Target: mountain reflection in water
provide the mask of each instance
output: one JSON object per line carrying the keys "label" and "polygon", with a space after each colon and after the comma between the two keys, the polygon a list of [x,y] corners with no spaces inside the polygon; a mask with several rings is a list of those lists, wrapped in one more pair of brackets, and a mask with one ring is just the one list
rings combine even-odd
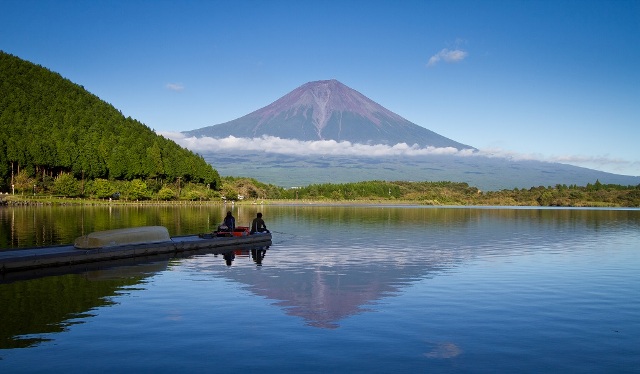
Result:
{"label": "mountain reflection in water", "polygon": [[[250,268],[239,268],[232,272],[218,270],[210,258],[197,258],[187,264],[193,271],[213,271],[224,277],[244,285],[243,288],[255,294],[275,301],[275,305],[283,307],[287,314],[303,318],[307,325],[324,328],[339,328],[338,321],[367,310],[366,306],[370,305],[379,299],[396,294],[405,286],[417,280],[431,277],[461,261],[464,256],[453,256],[438,250],[426,250],[417,256],[403,251],[370,248],[350,255],[344,251],[326,252],[327,259],[321,262],[308,262],[309,258],[299,251],[287,255],[273,250],[269,251],[263,268],[260,272]],[[283,262],[273,263],[286,256],[287,267],[280,267]],[[297,261],[299,266],[291,265]]]}
{"label": "mountain reflection in water", "polygon": [[[305,325],[325,329],[339,329],[346,318],[366,312],[386,297],[401,295],[408,287],[418,282],[443,276],[473,262],[541,253],[568,254],[573,251],[581,251],[593,241],[638,241],[640,222],[638,211],[515,209],[465,209],[410,207],[265,207],[237,208],[236,216],[253,217],[257,208],[261,209],[274,236],[272,248],[239,249],[217,254],[202,254],[161,262],[9,282],[0,285],[0,314],[5,322],[0,329],[0,348],[25,347],[43,340],[38,334],[64,331],[67,326],[91,317],[96,309],[111,304],[115,296],[126,294],[128,289],[144,289],[154,276],[172,269],[204,279],[232,281],[253,295],[270,300],[287,314],[303,320]],[[451,342],[436,343],[424,356],[428,358],[446,358],[459,356],[461,349]]]}
{"label": "mountain reflection in water", "polygon": [[[231,272],[219,270],[209,258],[200,257],[182,264],[195,272],[210,271],[239,283],[252,293],[275,301],[288,315],[300,317],[310,326],[333,329],[340,327],[339,321],[362,312],[382,298],[401,293],[403,288],[417,281],[437,276],[464,263],[494,256],[516,256],[538,251],[571,251],[573,241],[581,241],[598,232],[600,224],[610,225],[610,212],[570,210],[414,209],[408,208],[317,207],[302,209],[296,215],[278,216],[275,226],[287,231],[274,234],[274,245],[259,272],[247,266]],[[637,213],[616,212],[615,225],[639,225]]]}

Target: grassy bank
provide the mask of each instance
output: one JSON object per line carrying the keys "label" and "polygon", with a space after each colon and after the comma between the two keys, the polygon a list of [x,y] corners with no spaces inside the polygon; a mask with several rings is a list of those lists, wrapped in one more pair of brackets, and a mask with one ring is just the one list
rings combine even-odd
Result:
{"label": "grassy bank", "polygon": [[581,207],[620,208],[625,207],[638,208],[640,205],[624,204],[608,201],[568,201],[561,203],[543,205],[536,199],[528,199],[518,200],[501,196],[486,196],[481,199],[454,199],[449,196],[442,199],[404,199],[400,198],[378,199],[329,199],[325,198],[313,199],[267,199],[235,201],[227,203],[221,200],[181,200],[177,201],[147,200],[112,200],[85,198],[72,198],[48,196],[16,196],[0,196],[0,205],[15,206],[27,205],[32,206],[61,206],[84,205],[93,206],[108,205],[112,206],[121,205],[154,206],[199,206],[208,205],[215,206],[234,205],[238,206],[291,205],[389,205],[460,206],[498,206],[515,207],[524,206],[557,207]]}

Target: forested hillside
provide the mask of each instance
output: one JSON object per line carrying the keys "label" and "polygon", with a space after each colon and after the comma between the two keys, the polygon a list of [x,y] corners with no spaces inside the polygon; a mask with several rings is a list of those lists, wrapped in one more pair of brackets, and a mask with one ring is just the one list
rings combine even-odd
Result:
{"label": "forested hillside", "polygon": [[609,184],[603,184],[598,181],[582,186],[572,185],[540,186],[527,189],[519,189],[483,192],[467,183],[444,182],[367,181],[365,182],[338,184],[319,184],[283,191],[277,198],[284,199],[296,199],[331,200],[335,201],[352,200],[408,201],[426,205],[450,205],[467,206],[471,205],[486,206],[545,206],[568,207],[640,207],[640,186],[625,186]]}
{"label": "forested hillside", "polygon": [[0,191],[10,191],[13,184],[18,189],[27,179],[32,186],[42,192],[52,188],[55,179],[63,175],[70,175],[81,181],[101,179],[113,181],[150,180],[161,181],[160,185],[177,181],[205,184],[212,189],[219,189],[219,175],[202,157],[153,132],[150,128],[130,117],[125,117],[117,109],[87,91],[82,87],[45,68],[0,51]]}
{"label": "forested hillside", "polygon": [[338,184],[326,183],[286,189],[263,183],[251,178],[233,177],[222,177],[223,183],[221,195],[233,201],[239,194],[247,200],[255,202],[270,199],[300,203],[316,202],[321,203],[405,203],[425,205],[474,206],[542,206],[565,207],[640,207],[640,186],[626,186],[610,184],[604,184],[597,180],[584,186],[571,185],[539,186],[526,189],[517,189],[494,191],[482,191],[465,183],[441,181],[437,182],[378,181],[377,180]]}

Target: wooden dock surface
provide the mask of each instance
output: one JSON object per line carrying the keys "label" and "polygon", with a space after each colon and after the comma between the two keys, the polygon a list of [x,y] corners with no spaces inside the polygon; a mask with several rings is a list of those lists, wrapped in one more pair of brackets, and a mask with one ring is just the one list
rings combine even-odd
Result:
{"label": "wooden dock surface", "polygon": [[205,249],[232,249],[242,246],[271,245],[271,234],[259,234],[239,237],[225,237],[203,238],[196,235],[172,237],[170,241],[158,243],[148,243],[91,249],[79,249],[71,245],[64,245],[40,248],[0,251],[0,273],[37,269],[51,267],[56,267],[104,261],[150,256],[162,254],[180,253]]}

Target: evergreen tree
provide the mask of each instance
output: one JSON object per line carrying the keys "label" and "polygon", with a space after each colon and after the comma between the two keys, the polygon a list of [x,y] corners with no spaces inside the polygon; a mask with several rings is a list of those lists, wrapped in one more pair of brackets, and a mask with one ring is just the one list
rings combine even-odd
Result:
{"label": "evergreen tree", "polygon": [[149,127],[129,117],[125,117],[112,106],[56,73],[0,51],[0,180],[6,180],[23,169],[31,178],[37,175],[55,177],[64,173],[70,173],[78,180],[92,180],[98,178],[130,181],[134,179],[161,178],[173,181],[180,177],[185,182],[209,184],[213,188],[220,188],[219,175],[202,157],[154,133]]}

